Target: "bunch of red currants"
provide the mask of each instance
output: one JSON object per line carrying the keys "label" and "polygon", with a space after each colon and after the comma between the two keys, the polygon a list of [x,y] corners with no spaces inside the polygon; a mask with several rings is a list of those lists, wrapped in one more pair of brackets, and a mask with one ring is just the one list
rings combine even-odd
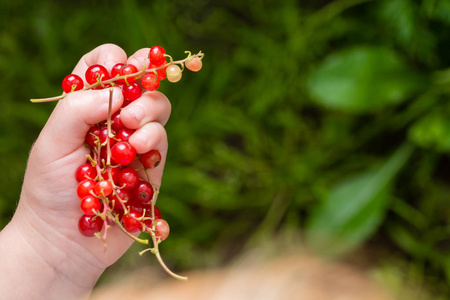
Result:
{"label": "bunch of red currants", "polygon": [[[137,154],[136,150],[128,141],[134,130],[124,126],[120,117],[120,110],[112,115],[111,109],[113,89],[110,89],[109,106],[107,120],[91,126],[85,137],[85,145],[91,151],[86,157],[86,162],[77,168],[74,176],[78,182],[77,193],[79,199],[82,215],[78,223],[79,232],[88,237],[96,236],[106,243],[108,227],[117,225],[123,232],[140,243],[149,244],[149,239],[142,239],[133,234],[140,231],[149,232],[154,247],[143,250],[140,254],[150,251],[155,255],[163,268],[173,277],[184,280],[188,279],[174,273],[164,264],[157,245],[169,236],[169,224],[161,218],[161,214],[155,203],[159,188],[151,183],[149,169],[158,167],[162,158],[160,153],[156,148],[143,154]],[[54,97],[30,100],[34,103],[38,103],[62,100],[70,93],[80,90],[99,89],[114,87],[120,87],[124,98],[122,108],[141,97],[143,90],[154,91],[159,88],[161,80],[166,79],[170,82],[176,82],[181,79],[184,68],[197,72],[202,68],[203,53],[192,54],[188,50],[186,58],[176,61],[160,46],[153,46],[148,53],[149,63],[141,70],[131,64],[117,64],[109,71],[102,65],[92,65],[86,71],[84,80],[76,74],[71,74],[65,77],[62,83],[64,94]]]}
{"label": "bunch of red currants", "polygon": [[[158,188],[151,183],[148,170],[159,166],[162,158],[160,152],[155,149],[143,154],[138,154],[132,145],[128,141],[134,130],[124,126],[120,117],[120,110],[111,115],[112,88],[111,90],[109,111],[107,120],[92,126],[85,136],[85,144],[90,151],[85,163],[78,167],[75,173],[76,180],[78,181],[77,194],[80,201],[80,207],[83,214],[79,220],[78,227],[82,235],[89,237],[96,236],[106,242],[107,231],[110,226],[118,225],[128,236],[147,245],[148,240],[138,238],[133,234],[140,231],[149,232],[155,248],[147,248],[156,254],[161,263],[157,245],[169,235],[169,225],[161,216],[159,209],[155,205]],[[33,102],[44,102],[63,99],[68,93],[80,90],[109,88],[115,86],[120,87],[124,98],[123,108],[140,97],[144,90],[155,91],[160,85],[160,81],[166,79],[171,82],[176,82],[181,79],[184,68],[197,72],[202,68],[203,53],[192,55],[189,51],[187,58],[175,62],[161,46],[155,46],[150,49],[148,56],[150,64],[140,71],[133,64],[116,64],[109,72],[104,66],[96,64],[89,67],[85,74],[85,80],[75,74],[71,74],[65,77],[62,83],[64,92],[62,96],[33,100]]]}

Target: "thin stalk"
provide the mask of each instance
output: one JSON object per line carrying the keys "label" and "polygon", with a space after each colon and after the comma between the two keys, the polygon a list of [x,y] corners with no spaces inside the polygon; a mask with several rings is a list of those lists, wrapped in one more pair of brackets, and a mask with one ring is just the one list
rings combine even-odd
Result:
{"label": "thin stalk", "polygon": [[[98,87],[99,85],[112,84],[121,79],[125,80],[130,77],[137,77],[142,75],[146,73],[153,72],[166,67],[172,64],[184,64],[184,62],[193,57],[203,58],[205,54],[200,51],[199,53],[190,56],[184,59],[170,62],[155,68],[147,69],[142,70],[128,75],[119,76],[103,81],[97,82],[91,85],[85,87],[81,90],[89,90]],[[64,99],[68,94],[64,92],[62,95],[47,98],[35,99],[29,100],[34,103],[42,103],[56,101]]]}
{"label": "thin stalk", "polygon": [[116,225],[118,225],[121,230],[131,238],[138,242],[142,244],[149,244],[149,240],[147,239],[142,239],[135,236],[128,232],[122,225],[119,221],[114,218],[114,221]]}

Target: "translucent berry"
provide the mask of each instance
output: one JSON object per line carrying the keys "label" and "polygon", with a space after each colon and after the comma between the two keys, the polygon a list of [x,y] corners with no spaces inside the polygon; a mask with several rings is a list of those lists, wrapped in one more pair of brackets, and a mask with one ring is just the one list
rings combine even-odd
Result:
{"label": "translucent berry", "polygon": [[156,219],[155,222],[155,228],[154,233],[156,237],[160,239],[160,241],[164,241],[168,236],[170,232],[170,228],[168,222],[163,219]]}
{"label": "translucent berry", "polygon": [[169,66],[168,66],[166,71],[167,79],[168,81],[173,82],[177,82],[181,79],[182,75],[182,73],[181,69],[178,65],[174,64],[173,64]]}
{"label": "translucent berry", "polygon": [[198,57],[191,57],[193,58],[188,58],[188,59],[185,63],[186,68],[187,68],[192,71],[197,72],[202,68],[202,60]]}

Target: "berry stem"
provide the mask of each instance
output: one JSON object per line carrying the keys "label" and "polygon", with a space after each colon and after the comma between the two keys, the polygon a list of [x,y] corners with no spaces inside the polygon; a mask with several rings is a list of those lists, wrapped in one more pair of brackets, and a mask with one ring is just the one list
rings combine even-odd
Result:
{"label": "berry stem", "polygon": [[114,220],[115,224],[117,224],[120,229],[131,238],[138,242],[142,244],[149,244],[149,240],[147,239],[142,239],[135,236],[128,232],[123,226],[120,221],[118,221],[115,217]]}
{"label": "berry stem", "polygon": [[102,215],[103,213],[104,218],[102,218],[104,222],[104,230],[102,239],[104,243],[104,247],[107,248],[106,240],[109,226],[108,223],[108,218],[106,217],[108,210],[108,204],[105,198],[103,197],[101,197],[101,199],[103,203],[103,210]]}
{"label": "berry stem", "polygon": [[[164,262],[162,258],[159,250],[159,246],[160,240],[156,236],[154,232],[155,230],[155,208],[156,196],[158,193],[156,192],[153,196],[151,203],[152,216],[151,218],[153,222],[152,223],[152,228],[147,228],[150,235],[152,239],[153,244],[153,248],[148,248],[138,253],[142,256],[145,253],[149,251],[153,253],[157,258],[158,261],[164,270],[171,276],[176,279],[187,281],[189,277],[181,276],[179,275],[170,270]],[[144,226],[144,230],[146,229]]]}
{"label": "berry stem", "polygon": [[188,279],[188,277],[182,276],[175,273],[168,268],[164,262],[160,254],[159,250],[157,246],[154,247],[156,248],[149,248],[139,252],[139,255],[141,255],[145,253],[146,252],[151,251],[156,256],[158,261],[164,270],[171,276],[176,279],[187,281]]}
{"label": "berry stem", "polygon": [[[201,60],[204,56],[204,53],[200,52],[194,55],[190,55],[184,59],[176,61],[172,61],[161,66],[149,69],[145,69],[131,74],[121,76],[117,76],[113,78],[103,81],[94,83],[94,84],[85,87],[80,90],[89,90],[98,87],[99,85],[103,85],[111,83],[112,85],[116,81],[121,79],[125,80],[130,77],[135,77],[140,76],[146,73],[153,72],[166,67],[170,65],[175,64],[183,65],[188,59],[192,59],[193,57],[197,57]],[[64,93],[58,96],[46,98],[36,99],[29,100],[34,103],[42,103],[56,101],[64,99],[68,94]]]}
{"label": "berry stem", "polygon": [[[111,166],[111,151],[110,138],[112,137],[111,124],[112,110],[112,106],[113,88],[110,88],[109,103],[108,107],[107,126],[107,135],[106,139],[107,147],[107,159],[106,166],[110,167]],[[112,178],[111,169],[111,168],[108,169],[109,174],[109,178],[114,187],[114,182]]]}

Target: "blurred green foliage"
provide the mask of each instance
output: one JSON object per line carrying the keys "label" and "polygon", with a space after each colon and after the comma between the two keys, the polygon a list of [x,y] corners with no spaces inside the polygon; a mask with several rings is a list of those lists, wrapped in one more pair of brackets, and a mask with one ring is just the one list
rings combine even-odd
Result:
{"label": "blurred green foliage", "polygon": [[[58,95],[61,91],[60,82],[83,54],[103,43],[116,43],[130,55],[140,48],[160,44],[175,58],[183,57],[185,50],[206,52],[203,71],[195,74],[185,74],[181,82],[174,85],[164,82],[161,89],[172,101],[173,113],[167,127],[170,146],[159,206],[173,231],[162,250],[172,265],[183,268],[218,265],[242,250],[249,241],[262,240],[293,230],[303,232],[308,245],[318,251],[342,257],[366,246],[384,250],[381,262],[398,257],[420,283],[443,295],[450,295],[447,288],[450,283],[449,171],[450,129],[450,68],[450,0],[427,0],[245,1],[181,0],[163,1],[126,0],[120,1],[12,1],[0,0],[1,145],[0,204],[0,225],[4,226],[11,218],[18,200],[28,152],[55,104],[30,104],[28,99]],[[134,251],[121,261],[132,263],[139,259]]]}

